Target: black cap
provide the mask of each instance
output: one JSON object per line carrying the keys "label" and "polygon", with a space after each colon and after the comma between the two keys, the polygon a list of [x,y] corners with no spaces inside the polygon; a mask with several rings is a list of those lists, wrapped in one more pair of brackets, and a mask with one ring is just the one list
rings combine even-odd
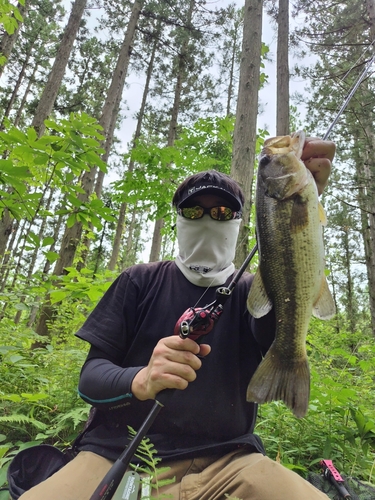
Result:
{"label": "black cap", "polygon": [[178,208],[185,204],[191,197],[208,194],[213,194],[221,197],[225,199],[230,203],[230,207],[237,211],[242,210],[244,199],[242,191],[236,182],[228,176],[217,171],[211,170],[212,171],[203,172],[194,175],[185,180],[176,191],[173,200],[173,204]]}

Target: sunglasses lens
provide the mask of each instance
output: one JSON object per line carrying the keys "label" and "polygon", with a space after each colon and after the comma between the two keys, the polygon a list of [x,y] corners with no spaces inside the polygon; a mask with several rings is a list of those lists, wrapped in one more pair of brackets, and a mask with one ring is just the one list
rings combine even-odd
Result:
{"label": "sunglasses lens", "polygon": [[211,208],[210,212],[211,216],[214,220],[223,221],[231,220],[233,217],[233,211],[229,207],[219,206],[220,207],[215,207]]}
{"label": "sunglasses lens", "polygon": [[205,213],[208,213],[212,219],[219,221],[227,221],[232,219],[241,217],[241,212],[234,212],[231,208],[223,206],[214,207],[210,208],[205,208],[198,206],[193,207],[189,207],[183,208],[178,209],[178,213],[184,217],[193,220],[202,218]]}
{"label": "sunglasses lens", "polygon": [[201,218],[204,214],[204,210],[202,207],[197,206],[193,207],[181,208],[181,215],[186,218],[191,219],[197,219]]}

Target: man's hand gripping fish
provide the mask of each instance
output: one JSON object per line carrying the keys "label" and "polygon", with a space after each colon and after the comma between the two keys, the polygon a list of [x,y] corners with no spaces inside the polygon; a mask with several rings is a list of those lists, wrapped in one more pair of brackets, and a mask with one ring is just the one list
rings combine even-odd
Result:
{"label": "man's hand gripping fish", "polygon": [[310,386],[310,375],[305,343],[309,321],[312,314],[321,319],[330,319],[335,313],[335,307],[324,273],[324,255],[322,227],[326,222],[323,208],[319,202],[317,189],[313,176],[300,159],[305,140],[305,133],[300,131],[290,136],[282,136],[266,140],[260,158],[257,182],[256,204],[257,220],[257,236],[260,262],[248,298],[248,308],[253,317],[260,318],[274,307],[277,325],[275,340],[250,381],[247,392],[247,400],[259,403],[282,399],[297,417],[303,417],[308,410]]}

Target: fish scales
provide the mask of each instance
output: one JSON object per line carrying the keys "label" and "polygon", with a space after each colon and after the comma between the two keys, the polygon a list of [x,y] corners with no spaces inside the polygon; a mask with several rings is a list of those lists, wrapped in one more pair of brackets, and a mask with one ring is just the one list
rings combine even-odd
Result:
{"label": "fish scales", "polygon": [[308,408],[310,385],[310,376],[305,343],[309,323],[312,313],[321,318],[332,317],[335,311],[333,300],[329,291],[324,272],[324,253],[322,231],[324,212],[319,203],[316,185],[312,175],[300,159],[305,137],[304,132],[300,131],[293,135],[269,139],[265,143],[259,163],[256,200],[257,224],[257,237],[259,252],[259,265],[248,298],[248,309],[254,317],[260,318],[274,307],[276,322],[276,333],[274,342],[249,383],[246,400],[261,403],[274,400],[283,400],[298,418],[304,416]]}

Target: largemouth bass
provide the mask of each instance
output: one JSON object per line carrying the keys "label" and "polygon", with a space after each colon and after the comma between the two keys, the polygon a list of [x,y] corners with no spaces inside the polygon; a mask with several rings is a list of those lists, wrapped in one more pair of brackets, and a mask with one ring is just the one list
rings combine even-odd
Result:
{"label": "largemouth bass", "polygon": [[247,391],[247,400],[259,403],[282,399],[297,417],[302,417],[307,413],[310,389],[310,375],[305,342],[311,314],[321,319],[330,319],[335,313],[335,306],[324,274],[324,255],[322,227],[326,222],[323,208],[319,202],[317,189],[313,176],[300,159],[306,135],[300,130],[291,136],[282,136],[266,140],[260,157],[256,193],[256,217],[259,264],[248,298],[248,308],[253,317],[260,318],[274,307],[276,319],[276,334],[274,342],[251,379]]}

